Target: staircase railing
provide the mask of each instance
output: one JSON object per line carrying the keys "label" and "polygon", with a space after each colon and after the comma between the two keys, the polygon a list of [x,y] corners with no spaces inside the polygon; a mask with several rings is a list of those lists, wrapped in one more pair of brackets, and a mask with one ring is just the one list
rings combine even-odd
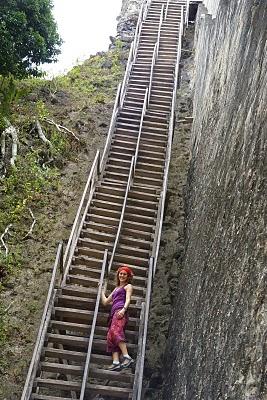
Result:
{"label": "staircase railing", "polygon": [[154,68],[156,61],[158,52],[159,42],[157,42],[154,47],[154,49],[152,59],[150,72],[150,76],[148,90],[148,106],[150,102],[150,101],[152,86],[153,76]]}
{"label": "staircase railing", "polygon": [[141,7],[139,14],[138,20],[135,31],[134,39],[131,45],[131,46],[128,58],[127,65],[121,89],[120,102],[120,107],[124,106],[123,105],[124,100],[126,92],[127,85],[132,68],[134,62],[135,62],[139,39],[141,27],[142,22],[144,18],[144,14],[147,6],[143,4]]}
{"label": "staircase railing", "polygon": [[111,119],[111,121],[106,141],[101,160],[100,165],[100,172],[102,172],[107,158],[113,133],[115,129],[117,116],[119,111],[120,100],[121,94],[121,88],[122,84],[120,83],[119,83],[117,91]]}
{"label": "staircase railing", "polygon": [[126,92],[126,89],[130,74],[132,68],[132,64],[134,51],[134,42],[132,42],[128,58],[127,65],[124,76],[123,82],[121,87],[120,102],[120,107],[122,108]]}
{"label": "staircase railing", "polygon": [[152,86],[153,77],[154,69],[158,56],[159,48],[159,44],[161,33],[161,29],[163,21],[164,9],[164,5],[162,5],[161,13],[160,18],[158,30],[157,41],[155,44],[152,58],[151,65],[150,75],[149,84],[148,103],[149,106],[150,102],[150,101]]}
{"label": "staircase railing", "polygon": [[129,192],[133,176],[134,164],[134,157],[132,157],[129,173],[126,189],[120,218],[116,236],[113,247],[113,249],[108,268],[108,272],[112,271],[111,270],[116,251],[118,243],[120,238],[123,221]]}
{"label": "staircase railing", "polygon": [[142,307],[140,316],[139,335],[138,345],[137,352],[137,359],[136,370],[133,387],[133,391],[132,400],[140,400],[142,395],[142,387],[144,366],[145,356],[145,352],[147,335],[149,312],[151,295],[152,291],[153,276],[154,264],[154,260],[152,256],[149,261],[149,269],[146,296],[145,302],[142,303]]}
{"label": "staircase railing", "polygon": [[147,16],[148,10],[152,2],[152,0],[147,0],[144,14],[143,19],[144,20],[145,20]]}
{"label": "staircase railing", "polygon": [[185,19],[185,25],[188,26],[189,18],[189,14],[190,0],[187,0],[186,4]]}
{"label": "staircase railing", "polygon": [[101,273],[97,295],[94,313],[91,329],[90,336],[88,344],[87,356],[86,357],[85,365],[81,389],[79,400],[84,400],[85,393],[88,377],[89,367],[91,356],[93,341],[95,330],[98,312],[101,298],[101,292],[105,276],[107,273],[107,267],[108,251],[107,248],[104,252],[104,255],[102,265]]}
{"label": "staircase railing", "polygon": [[55,262],[53,267],[52,274],[47,297],[43,312],[41,321],[31,361],[21,398],[21,400],[29,400],[31,395],[34,382],[36,376],[41,355],[41,351],[45,341],[45,337],[48,327],[50,319],[57,290],[55,286],[56,286],[57,273],[62,259],[63,243],[62,245],[62,241],[58,246]]}
{"label": "staircase railing", "polygon": [[138,45],[139,47],[140,33],[142,24],[146,17],[148,8],[148,4],[146,3],[147,4],[143,4],[139,13],[139,16],[136,28],[135,35],[133,43],[133,50],[134,48],[133,57],[133,63],[137,62],[136,61],[137,53]]}
{"label": "staircase railing", "polygon": [[[179,36],[179,40],[180,38],[180,32],[181,30],[181,35],[182,35],[183,35],[184,31],[184,24],[186,23],[185,18],[186,18],[185,15],[185,10],[184,6],[182,6],[181,17],[180,27]],[[182,36],[181,37],[181,41],[182,40]]]}
{"label": "staircase railing", "polygon": [[69,271],[70,266],[71,262],[77,242],[79,238],[86,216],[88,210],[91,202],[96,182],[100,174],[100,151],[98,150],[91,168],[85,188],[83,193],[77,213],[74,221],[73,226],[64,255],[64,273],[62,281],[63,286],[66,282],[66,278]]}
{"label": "staircase railing", "polygon": [[164,20],[168,19],[167,18],[168,11],[170,0],[168,0],[167,3],[164,17]]}
{"label": "staircase railing", "polygon": [[174,129],[175,119],[176,95],[178,83],[179,65],[181,56],[181,52],[183,29],[183,22],[180,23],[179,36],[177,50],[177,55],[175,68],[174,79],[174,85],[172,99],[172,106],[171,110],[169,126],[168,141],[166,153],[166,159],[164,169],[163,188],[161,194],[158,211],[156,227],[155,232],[155,236],[152,251],[152,255],[154,258],[154,268],[153,275],[155,274],[156,270],[158,256],[159,252],[160,240],[163,222],[164,215],[164,211],[167,189],[167,184],[169,167],[170,163],[171,151]]}
{"label": "staircase railing", "polygon": [[134,160],[134,165],[133,174],[135,175],[136,166],[138,157],[139,150],[140,144],[141,136],[145,114],[148,106],[148,89],[147,87],[145,94],[142,111],[141,117],[140,124],[137,141],[135,153]]}
{"label": "staircase railing", "polygon": [[160,18],[158,32],[157,42],[159,43],[161,34],[161,30],[164,18],[164,5],[162,5],[161,13]]}

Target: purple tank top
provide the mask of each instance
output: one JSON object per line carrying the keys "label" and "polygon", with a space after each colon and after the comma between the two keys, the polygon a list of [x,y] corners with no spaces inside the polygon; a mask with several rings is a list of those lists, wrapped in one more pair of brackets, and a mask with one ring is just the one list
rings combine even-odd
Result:
{"label": "purple tank top", "polygon": [[113,300],[111,311],[110,313],[112,318],[115,312],[122,309],[125,303],[126,297],[126,291],[124,287],[120,287],[116,289],[115,290],[112,295],[112,302]]}

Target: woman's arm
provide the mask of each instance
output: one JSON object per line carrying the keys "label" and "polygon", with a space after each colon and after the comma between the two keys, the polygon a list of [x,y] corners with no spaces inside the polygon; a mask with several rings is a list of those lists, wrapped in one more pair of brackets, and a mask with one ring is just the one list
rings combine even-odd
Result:
{"label": "woman's arm", "polygon": [[113,291],[108,297],[106,297],[104,288],[102,288],[101,295],[101,301],[104,306],[105,306],[112,303],[112,295]]}
{"label": "woman's arm", "polygon": [[130,304],[131,298],[133,292],[133,288],[131,284],[129,284],[125,287],[126,293],[126,298],[125,303],[123,307],[119,312],[118,314],[122,317],[123,317],[128,308]]}

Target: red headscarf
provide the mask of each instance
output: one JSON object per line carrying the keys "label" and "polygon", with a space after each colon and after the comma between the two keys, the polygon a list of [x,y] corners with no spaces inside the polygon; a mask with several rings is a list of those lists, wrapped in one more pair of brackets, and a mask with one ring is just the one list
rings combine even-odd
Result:
{"label": "red headscarf", "polygon": [[122,272],[120,271],[124,271],[126,272],[128,276],[132,278],[134,274],[133,273],[131,269],[132,268],[127,267],[129,266],[124,265],[120,267],[119,268],[117,272],[118,273]]}

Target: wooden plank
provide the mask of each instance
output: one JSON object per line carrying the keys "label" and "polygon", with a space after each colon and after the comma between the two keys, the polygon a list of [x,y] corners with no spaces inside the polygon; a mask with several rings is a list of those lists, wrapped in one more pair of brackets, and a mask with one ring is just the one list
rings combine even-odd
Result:
{"label": "wooden plank", "polygon": [[86,357],[86,353],[78,351],[72,351],[63,349],[49,348],[51,347],[47,348],[43,348],[43,356],[49,358],[54,359],[58,359],[81,362],[85,361]]}
{"label": "wooden plank", "polygon": [[88,393],[92,393],[97,394],[120,398],[123,399],[128,399],[129,395],[133,394],[132,393],[132,390],[128,388],[109,386],[99,385],[93,384],[89,383],[91,384],[87,384],[87,389]]}
{"label": "wooden plank", "polygon": [[[69,322],[51,320],[50,323],[51,327],[55,329],[62,330],[60,331],[65,330],[71,332],[79,332],[84,334],[89,335],[89,334],[91,330],[91,325],[87,324],[81,324]],[[97,335],[105,336],[107,333],[108,328],[105,326],[96,326],[95,331]],[[134,330],[126,329],[126,337],[130,338],[134,341],[138,335],[138,333]],[[131,306],[130,309],[131,315],[133,311],[133,306]],[[139,311],[139,307],[135,307],[137,308],[135,309]]]}
{"label": "wooden plank", "polygon": [[41,362],[41,367],[42,371],[50,372],[55,373],[70,374],[68,375],[82,376],[84,368],[81,366],[65,364],[56,363],[46,362]]}
{"label": "wooden plank", "polygon": [[127,384],[132,384],[134,380],[134,375],[132,374],[130,369],[126,370],[116,371],[110,371],[106,369],[96,368],[95,369],[94,367],[89,369],[89,376],[90,378],[103,379],[108,380],[113,382],[115,381],[119,382],[123,382]]}
{"label": "wooden plank", "polygon": [[80,391],[80,386],[82,385],[78,382],[70,381],[57,380],[53,379],[48,379],[36,378],[35,381],[36,385],[42,388],[51,388],[60,390],[73,391]]}
{"label": "wooden plank", "polygon": [[54,395],[50,396],[49,395],[35,394],[35,393],[31,395],[31,400],[71,400],[71,398],[67,397],[69,398],[63,397],[55,397]]}
{"label": "wooden plank", "polygon": [[76,336],[69,335],[55,334],[48,334],[47,337],[47,341],[48,339],[49,343],[54,343],[71,346],[76,347],[81,347],[81,348],[85,347],[88,343],[88,338]]}

